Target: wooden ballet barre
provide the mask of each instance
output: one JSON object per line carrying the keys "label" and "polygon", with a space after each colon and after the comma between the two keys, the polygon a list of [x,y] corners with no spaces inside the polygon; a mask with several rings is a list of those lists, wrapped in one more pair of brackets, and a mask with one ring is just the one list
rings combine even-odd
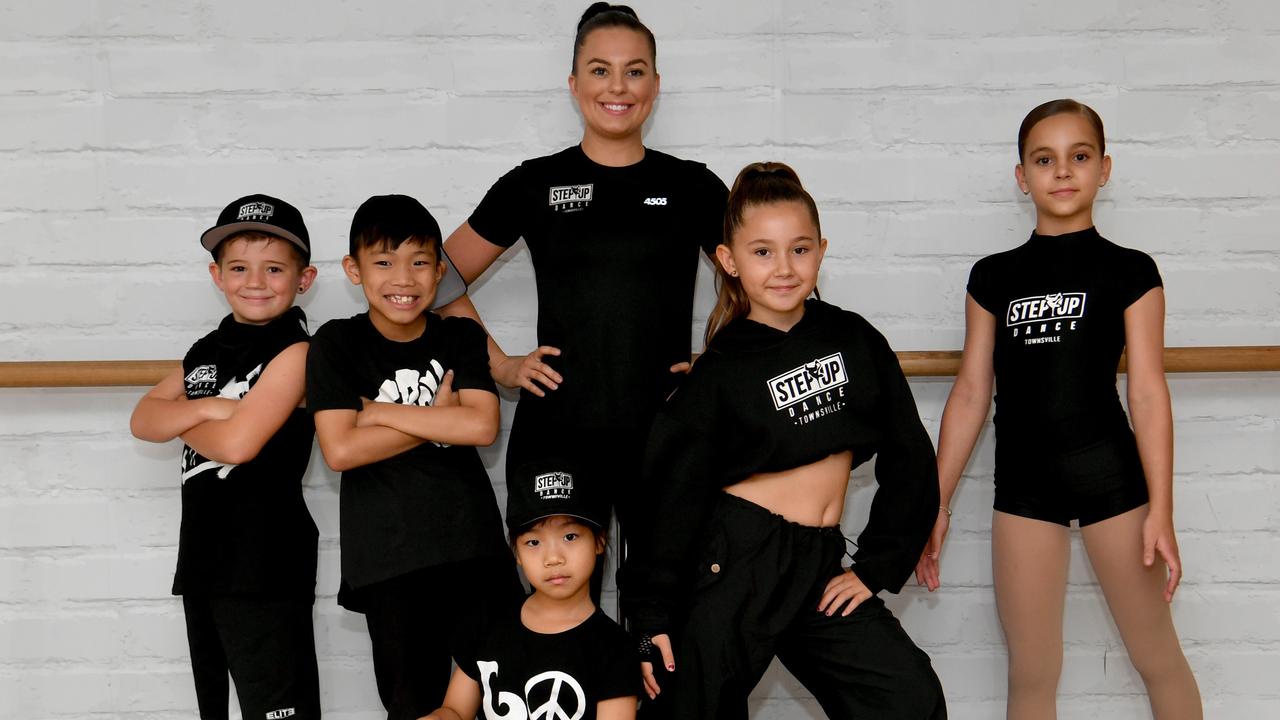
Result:
{"label": "wooden ballet barre", "polygon": [[[0,388],[144,386],[153,385],[180,365],[176,360],[154,360],[150,361],[58,361],[0,362]],[[1171,347],[1165,349],[1164,361],[1166,373],[1270,372],[1280,371],[1280,346],[1222,346],[1218,347]],[[904,351],[897,354],[905,374],[911,377],[937,377],[954,376],[959,369],[961,352],[957,351]],[[1122,357],[1118,372],[1124,372],[1125,364]]]}

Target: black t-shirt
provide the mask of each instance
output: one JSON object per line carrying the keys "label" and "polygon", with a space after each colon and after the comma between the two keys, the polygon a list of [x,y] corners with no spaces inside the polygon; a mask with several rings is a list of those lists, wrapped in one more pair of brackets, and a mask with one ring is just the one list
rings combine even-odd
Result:
{"label": "black t-shirt", "polygon": [[640,689],[640,668],[634,642],[629,635],[599,609],[579,625],[562,633],[540,634],[527,629],[520,620],[520,606],[515,604],[497,617],[485,618],[474,617],[460,628],[455,640],[455,660],[459,668],[481,686],[482,700],[479,718],[492,719],[519,717],[595,720],[597,703],[618,697],[637,696]]}
{"label": "black t-shirt", "polygon": [[[426,442],[397,456],[342,472],[340,493],[341,570],[344,582],[353,589],[426,567],[475,557],[508,557],[494,491],[476,448]],[[363,399],[423,406],[429,405],[445,372],[454,370],[454,390],[474,389],[496,392],[487,364],[487,338],[482,328],[470,318],[441,318],[429,312],[423,335],[408,342],[396,342],[383,337],[364,313],[345,319],[335,319],[324,324],[314,336],[307,361],[307,405],[312,414],[333,409],[360,410]]]}
{"label": "black t-shirt", "polygon": [[1034,235],[1023,246],[984,258],[974,265],[967,285],[970,296],[996,318],[996,337],[993,360],[997,386],[995,419],[998,447],[1002,455],[1070,451],[1129,430],[1116,388],[1117,365],[1125,344],[1124,310],[1162,281],[1154,261],[1143,252],[1114,245],[1091,229],[1057,236]]}
{"label": "black t-shirt", "polygon": [[817,300],[808,300],[801,320],[787,332],[741,317],[721,330],[653,423],[643,466],[644,485],[660,495],[654,526],[637,533],[623,573],[623,601],[635,629],[663,633],[688,587],[682,571],[692,569],[686,560],[717,491],[757,473],[777,472],[806,465],[838,452],[852,450],[855,467],[876,456],[875,475],[878,485],[866,527],[858,537],[853,569],[872,592],[900,589],[917,561],[937,514],[938,485],[933,447],[899,363],[884,337],[861,316]]}
{"label": "black t-shirt", "polygon": [[[306,410],[295,409],[251,461],[233,466],[206,459],[185,445],[182,458],[182,514],[178,559],[173,588],[174,594],[262,594],[303,597],[313,597],[317,562],[317,530],[303,499],[301,482],[310,458],[314,429]],[[194,344],[183,360],[186,398],[194,399],[212,396],[243,399],[269,364],[283,349],[308,340],[305,316],[296,306],[265,326],[241,324],[229,314],[215,330]]]}
{"label": "black t-shirt", "polygon": [[541,398],[523,392],[514,433],[525,427],[553,424],[575,427],[645,428],[676,381],[667,370],[673,363],[689,361],[693,295],[699,251],[711,252],[721,241],[727,188],[707,167],[647,148],[641,162],[621,168],[597,165],[576,145],[556,154],[524,162],[496,182],[468,220],[471,227],[487,241],[507,248],[524,237],[536,272],[538,308],[538,344],[558,347],[563,355],[545,359],[565,377],[561,387]]}

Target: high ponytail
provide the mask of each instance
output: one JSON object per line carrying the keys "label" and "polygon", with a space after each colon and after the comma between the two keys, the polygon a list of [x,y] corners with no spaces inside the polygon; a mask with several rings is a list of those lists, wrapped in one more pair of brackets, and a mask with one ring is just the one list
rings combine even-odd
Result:
{"label": "high ponytail", "polygon": [[[821,237],[820,223],[816,204],[812,197],[804,188],[795,170],[781,162],[758,162],[749,164],[740,171],[729,193],[724,221],[723,244],[731,247],[735,233],[742,227],[746,210],[751,207],[784,202],[800,202],[806,207],[815,228]],[[717,302],[708,318],[704,343],[709,346],[714,335],[735,319],[746,316],[750,310],[750,302],[739,278],[730,275],[720,262],[716,262]]]}
{"label": "high ponytail", "polygon": [[590,33],[597,29],[615,27],[626,28],[641,34],[646,38],[650,48],[652,61],[656,70],[656,40],[652,32],[639,19],[635,10],[626,5],[616,5],[605,2],[595,2],[586,9],[578,22],[572,57],[571,73],[576,72],[579,53]]}

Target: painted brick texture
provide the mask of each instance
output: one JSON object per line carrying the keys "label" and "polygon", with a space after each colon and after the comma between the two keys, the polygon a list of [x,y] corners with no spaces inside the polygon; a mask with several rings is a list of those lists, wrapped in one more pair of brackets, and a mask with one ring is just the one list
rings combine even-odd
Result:
{"label": "painted brick texture", "polygon": [[[1012,182],[1016,126],[1030,106],[1068,95],[1093,104],[1106,121],[1115,174],[1100,197],[1097,221],[1105,236],[1153,254],[1167,284],[1169,345],[1280,345],[1280,6],[1269,0],[891,2],[642,0],[633,4],[658,36],[663,92],[646,135],[650,146],[705,161],[727,182],[749,160],[780,159],[793,164],[819,201],[831,249],[820,281],[825,298],[867,315],[899,349],[953,349],[962,341],[964,283],[973,260],[1023,241],[1034,213]],[[360,296],[339,275],[350,213],[368,195],[396,191],[422,198],[448,230],[462,222],[492,182],[519,160],[576,142],[580,123],[565,84],[577,5],[547,2],[313,2],[53,0],[0,6],[0,360],[174,358],[225,313],[195,238],[228,200],[251,191],[281,195],[303,209],[314,239],[319,285],[302,303],[313,323],[358,312]],[[195,711],[180,604],[169,595],[179,515],[177,445],[152,446],[130,438],[126,419],[141,389],[37,389],[0,392],[0,718],[42,719],[191,717]],[[1212,718],[1280,716],[1280,414],[1280,375],[1183,375],[1171,378],[1177,439],[1176,518],[1187,574],[1173,611]],[[960,489],[939,594],[909,588],[889,603],[935,662],[955,718],[991,718],[1003,712],[1005,654],[992,596],[989,554],[992,448],[986,432]],[[1144,718],[1143,693],[1077,540],[1070,570],[1060,711],[1062,718]],[[337,607],[337,478],[313,455],[306,495],[322,535],[316,627],[326,717],[345,720],[380,718],[363,619]],[[507,255],[473,287],[473,298],[501,343],[511,351],[532,347],[535,313],[532,268],[523,248]],[[777,666],[756,690],[753,718],[821,718],[808,693]],[[926,426],[935,432],[950,382],[933,378],[912,383]],[[873,482],[860,470],[850,491],[847,534],[860,530]],[[501,489],[502,439],[481,454]],[[699,317],[710,308],[709,266],[700,275]]]}

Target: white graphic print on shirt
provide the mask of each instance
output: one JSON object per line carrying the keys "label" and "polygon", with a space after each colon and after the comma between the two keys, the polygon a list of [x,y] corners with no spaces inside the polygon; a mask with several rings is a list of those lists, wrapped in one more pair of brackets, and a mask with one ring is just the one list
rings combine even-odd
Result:
{"label": "white graphic print on shirt", "polygon": [[848,378],[842,353],[835,353],[825,357],[816,359],[780,374],[768,380],[767,385],[775,410],[786,410],[795,425],[803,425],[824,416],[838,411],[844,407],[844,399]]}
{"label": "white graphic print on shirt", "polygon": [[[408,368],[396,369],[393,379],[384,380],[380,386],[376,402],[382,402],[425,407],[432,405],[440,383],[445,373],[441,364],[433,358],[425,371]],[[431,442],[439,447],[449,447],[448,443]]]}
{"label": "white graphic print on shirt", "polygon": [[1012,330],[1012,337],[1023,337],[1026,345],[1062,342],[1060,333],[1075,331],[1084,315],[1087,294],[1083,292],[1057,292],[1017,299],[1010,302],[1006,314],[1006,327]]}
{"label": "white graphic print on shirt", "polygon": [[581,185],[554,186],[549,189],[549,206],[553,211],[562,212],[573,212],[582,210],[589,206],[593,198],[594,184],[583,184]]}
{"label": "white graphic print on shirt", "polygon": [[[586,700],[584,691],[575,678],[561,671],[547,671],[534,676],[524,684],[524,698],[508,691],[499,691],[496,700],[491,689],[491,679],[499,673],[498,663],[494,661],[477,661],[477,667],[480,673],[483,696],[483,711],[485,720],[580,720],[586,712]],[[529,707],[529,699],[534,689],[549,684],[546,701],[535,707]]]}
{"label": "white graphic print on shirt", "polygon": [[[236,466],[207,459],[188,446],[184,446],[182,461],[181,481],[184,483],[190,478],[212,469],[217,469],[217,477],[224,480]],[[217,393],[218,397],[240,400],[247,394],[260,375],[264,366],[260,364],[247,374],[244,380],[238,380],[234,377]],[[185,378],[189,384],[216,382],[216,366],[209,365],[197,368]]]}

